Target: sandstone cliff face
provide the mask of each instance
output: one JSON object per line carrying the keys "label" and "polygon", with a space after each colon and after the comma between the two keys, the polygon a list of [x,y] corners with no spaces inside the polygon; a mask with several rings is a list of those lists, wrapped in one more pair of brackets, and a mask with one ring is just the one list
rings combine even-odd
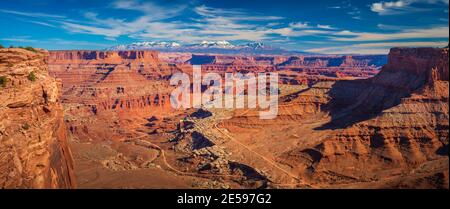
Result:
{"label": "sandstone cliff face", "polygon": [[5,188],[75,188],[75,179],[73,173],[73,166],[72,157],[67,144],[67,133],[63,118],[63,112],[58,100],[59,86],[55,79],[48,75],[46,62],[47,52],[43,51],[33,52],[22,49],[0,49],[0,76],[6,80],[0,88],[0,158],[2,162],[0,166],[0,187]]}
{"label": "sandstone cliff face", "polygon": [[226,65],[234,65],[238,64],[243,65],[254,65],[265,66],[270,65],[284,67],[295,67],[322,68],[330,67],[353,68],[375,68],[381,66],[386,63],[386,55],[370,55],[348,56],[293,56],[289,57],[285,56],[242,56],[220,55],[199,55],[193,54],[191,59],[189,60],[190,64],[201,65],[207,64]]}
{"label": "sandstone cliff face", "polygon": [[[89,105],[97,111],[108,110],[118,110],[123,109],[138,108],[146,106],[162,105],[169,92],[168,80],[173,73],[181,71],[178,67],[160,62],[156,53],[149,51],[73,51],[55,51],[50,52],[49,65],[50,74],[55,77],[61,79],[62,83],[62,103],[77,103]],[[170,103],[164,103],[166,107],[170,107]]]}
{"label": "sandstone cliff face", "polygon": [[[322,107],[332,118],[330,122],[317,129],[318,131],[331,129],[335,132],[313,147],[290,152],[285,157],[289,159],[295,156],[305,159],[316,181],[338,182],[355,180],[364,181],[371,181],[381,178],[392,178],[396,175],[424,180],[432,178],[436,175],[441,176],[438,181],[429,183],[439,187],[448,187],[448,160],[449,116],[448,49],[421,48],[419,49],[392,49],[389,55],[389,62],[378,75],[370,79],[362,81],[344,81],[334,83],[323,97],[330,99]],[[395,187],[410,186],[397,183],[389,186]],[[340,174],[340,178],[330,174]],[[425,166],[430,170],[423,170]],[[301,100],[302,96],[296,99]]]}
{"label": "sandstone cliff face", "polygon": [[[132,124],[135,119],[141,120],[147,117],[155,116],[159,117],[166,114],[174,112],[170,104],[169,97],[172,88],[168,81],[171,75],[184,70],[177,65],[171,65],[159,60],[157,52],[149,51],[51,51],[49,61],[49,72],[53,76],[62,80],[62,89],[61,102],[65,108],[66,122],[72,134],[80,141],[95,140],[103,140],[123,137],[123,126],[122,121],[128,121]],[[116,134],[116,130],[122,131]]]}
{"label": "sandstone cliff face", "polygon": [[386,63],[386,55],[366,55],[352,56],[348,55],[346,56],[313,56],[291,57],[287,62],[280,64],[286,66],[304,67],[315,68],[334,67],[347,68],[356,68],[363,69],[376,68],[381,66]]}
{"label": "sandstone cliff face", "polygon": [[289,57],[285,56],[249,56],[215,55],[198,55],[194,54],[191,59],[187,61],[189,64],[202,65],[203,72],[210,72],[223,73],[227,72],[234,73],[238,72],[243,73],[250,73],[272,72],[277,71],[280,76],[280,84],[296,85],[300,84],[313,86],[312,85],[321,81],[329,81],[346,79],[367,78],[374,76],[379,72],[379,67],[386,62],[386,55],[338,56],[293,56]]}
{"label": "sandstone cliff face", "polygon": [[143,63],[155,65],[155,66],[159,64],[158,53],[155,51],[93,51],[71,50],[63,50],[61,51],[50,51],[49,56],[49,62],[54,63],[70,63],[85,62],[90,61],[91,63],[116,64],[127,62]]}
{"label": "sandstone cliff face", "polygon": [[[426,77],[430,80],[436,80],[449,81],[449,71],[448,48],[440,50],[436,50],[435,48],[392,48],[389,54],[389,60],[387,64],[383,67],[383,70],[389,72],[408,72],[412,74],[421,76]],[[436,70],[435,78],[429,78],[432,69]]]}

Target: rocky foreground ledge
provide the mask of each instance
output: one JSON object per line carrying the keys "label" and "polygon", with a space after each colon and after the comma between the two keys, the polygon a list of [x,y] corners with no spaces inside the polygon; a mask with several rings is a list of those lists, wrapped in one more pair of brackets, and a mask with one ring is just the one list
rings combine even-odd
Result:
{"label": "rocky foreground ledge", "polygon": [[59,88],[58,82],[48,75],[46,60],[48,56],[47,52],[42,50],[14,48],[10,49],[0,49],[0,170],[0,188],[75,188],[75,178],[73,172],[73,166],[72,157],[67,144],[67,133],[63,118],[62,108],[58,100]]}

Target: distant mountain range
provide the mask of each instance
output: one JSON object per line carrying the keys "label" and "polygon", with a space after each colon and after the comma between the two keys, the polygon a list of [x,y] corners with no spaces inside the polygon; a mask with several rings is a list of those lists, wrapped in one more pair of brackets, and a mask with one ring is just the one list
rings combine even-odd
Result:
{"label": "distant mountain range", "polygon": [[309,54],[305,52],[295,51],[290,51],[280,48],[266,45],[262,43],[258,42],[253,42],[240,45],[234,45],[227,41],[203,41],[199,43],[191,44],[181,44],[174,42],[153,42],[138,42],[130,44],[119,45],[111,47],[105,50],[115,51],[124,50],[155,50],[163,52],[185,52],[198,53],[221,54],[255,54],[286,55],[305,54]]}

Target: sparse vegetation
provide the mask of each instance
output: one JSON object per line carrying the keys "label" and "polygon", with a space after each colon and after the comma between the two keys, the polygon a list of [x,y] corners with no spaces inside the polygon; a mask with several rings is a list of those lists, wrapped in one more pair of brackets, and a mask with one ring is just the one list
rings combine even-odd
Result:
{"label": "sparse vegetation", "polygon": [[21,47],[23,46],[19,47],[20,48],[33,52],[38,53],[36,52],[40,52],[38,51],[32,47],[29,46],[25,47]]}
{"label": "sparse vegetation", "polygon": [[32,82],[36,80],[36,76],[34,72],[30,72],[28,76],[27,75],[28,80],[32,81]]}
{"label": "sparse vegetation", "polygon": [[[17,48],[21,48],[32,52],[38,53],[39,51],[34,48],[30,46],[25,46],[27,47],[21,46],[17,46]],[[11,45],[10,44],[9,48],[15,48],[15,46]],[[0,44],[0,49],[2,48],[6,48],[4,46]]]}
{"label": "sparse vegetation", "polygon": [[25,123],[22,127],[23,129],[28,130],[31,126],[27,123]]}
{"label": "sparse vegetation", "polygon": [[0,85],[1,87],[5,87],[8,81],[8,78],[5,76],[0,76]]}

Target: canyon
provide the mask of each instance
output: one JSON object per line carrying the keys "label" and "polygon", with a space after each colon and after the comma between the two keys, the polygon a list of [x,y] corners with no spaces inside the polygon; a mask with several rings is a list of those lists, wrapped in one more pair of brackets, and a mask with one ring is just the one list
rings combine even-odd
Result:
{"label": "canyon", "polygon": [[[382,55],[253,55],[193,54],[185,52],[161,52],[150,50],[101,51],[89,50],[28,51],[23,49],[0,49],[0,75],[9,80],[1,87],[0,114],[0,155],[7,163],[1,165],[0,186],[7,188],[242,188],[448,188],[449,87],[448,48],[392,48],[388,56]],[[277,118],[269,120],[259,120],[259,109],[174,109],[170,104],[170,94],[175,87],[168,84],[172,74],[180,72],[192,75],[192,65],[201,65],[203,73],[214,72],[221,74],[228,72],[252,73],[275,72],[279,74],[279,109]],[[32,71],[36,79],[28,78]]]}
{"label": "canyon", "polygon": [[[265,156],[272,156],[272,160],[280,163],[296,176],[301,176],[312,185],[330,188],[448,188],[448,53],[448,49],[435,49],[431,48],[409,49],[394,48],[390,51],[388,64],[383,67],[380,73],[371,78],[363,80],[347,80],[317,83],[310,88],[282,98],[285,102],[280,105],[280,111],[278,119],[287,125],[279,126],[275,121],[271,124],[257,124],[254,111],[238,113],[228,120],[220,123],[219,127],[229,131],[231,137],[238,139],[247,139],[247,143],[258,147],[258,151]],[[272,140],[264,147],[264,143],[276,136],[278,140]],[[277,129],[283,132],[283,137],[275,132]]]}

